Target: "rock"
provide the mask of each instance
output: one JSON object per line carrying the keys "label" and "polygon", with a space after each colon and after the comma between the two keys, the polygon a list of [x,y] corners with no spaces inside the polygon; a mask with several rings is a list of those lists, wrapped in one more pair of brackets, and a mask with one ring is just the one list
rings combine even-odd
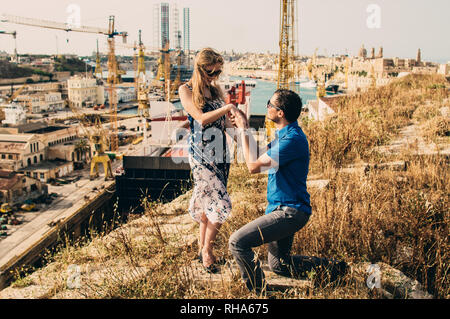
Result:
{"label": "rock", "polygon": [[378,170],[387,170],[402,171],[406,171],[408,166],[409,166],[409,162],[405,161],[395,161],[397,162],[392,162],[375,164],[372,166],[370,166],[371,169]]}
{"label": "rock", "polygon": [[307,188],[313,188],[322,189],[326,188],[329,184],[330,180],[328,179],[323,179],[319,180],[313,180],[307,181]]}
{"label": "rock", "polygon": [[374,280],[378,272],[380,287],[376,287],[376,280],[372,282],[374,286],[371,290],[378,290],[385,298],[408,299],[433,299],[432,295],[425,291],[419,282],[408,277],[399,270],[394,268],[387,264],[380,262],[375,264],[371,264],[367,262],[360,263],[351,265],[351,269],[352,273],[364,281],[364,283],[369,289],[370,275]]}
{"label": "rock", "polygon": [[[241,277],[239,269],[234,260],[229,261],[224,265],[219,267],[220,269],[219,273],[213,274],[207,273],[204,269],[201,263],[196,260],[190,264],[182,268],[180,272],[182,277],[188,280],[192,280],[200,284],[210,284],[217,285],[221,284],[225,285],[233,281],[239,281]],[[308,280],[290,278],[281,276],[270,271],[267,265],[263,264],[262,266],[267,284],[272,289],[280,291],[295,288],[305,289],[308,288],[312,288],[312,282]]]}

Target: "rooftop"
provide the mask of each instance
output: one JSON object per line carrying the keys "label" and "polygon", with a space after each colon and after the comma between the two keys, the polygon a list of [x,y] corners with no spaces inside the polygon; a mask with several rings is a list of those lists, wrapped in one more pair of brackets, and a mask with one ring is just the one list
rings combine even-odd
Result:
{"label": "rooftop", "polygon": [[13,171],[5,170],[0,170],[0,190],[10,190],[23,176]]}
{"label": "rooftop", "polygon": [[19,169],[19,172],[28,171],[45,171],[50,169],[54,169],[64,165],[71,162],[69,162],[61,160],[50,160],[48,161],[41,161],[40,163],[29,166],[28,167]]}
{"label": "rooftop", "polygon": [[30,131],[28,131],[28,133],[37,134],[42,134],[49,133],[65,129],[69,128],[66,126],[47,126],[49,127],[40,128]]}
{"label": "rooftop", "polygon": [[2,142],[21,143],[26,143],[35,138],[35,135],[33,134],[0,134],[0,143]]}

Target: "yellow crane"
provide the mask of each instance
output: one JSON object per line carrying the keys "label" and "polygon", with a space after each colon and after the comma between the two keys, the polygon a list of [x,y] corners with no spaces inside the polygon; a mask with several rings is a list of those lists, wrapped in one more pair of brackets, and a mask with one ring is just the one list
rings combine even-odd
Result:
{"label": "yellow crane", "polygon": [[[297,36],[296,32],[297,28],[297,0],[280,0],[280,25],[279,46],[280,50],[278,62],[279,64],[277,82],[277,89],[283,88],[286,89],[295,90],[295,79],[294,62],[297,51]],[[275,132],[275,127],[273,122],[266,118],[265,123],[267,137],[269,141],[272,140]]]}
{"label": "yellow crane", "polygon": [[150,116],[150,104],[148,96],[149,92],[149,88],[147,87],[146,78],[145,73],[146,75],[145,62],[145,48],[142,42],[141,35],[141,30],[139,30],[139,41],[138,48],[139,46],[137,61],[137,65],[135,77],[136,88],[136,92],[138,104],[138,115],[142,115],[145,119]]}
{"label": "yellow crane", "polygon": [[108,135],[104,130],[98,116],[96,118],[93,126],[91,122],[83,112],[75,107],[69,104],[72,111],[80,122],[80,126],[83,131],[83,135],[91,142],[90,149],[93,150],[93,155],[91,155],[90,170],[90,179],[93,180],[99,176],[99,170],[98,166],[102,164],[104,168],[105,180],[112,179],[114,178],[112,171],[111,156],[116,156],[105,153],[106,149],[109,144]]}
{"label": "yellow crane", "polygon": [[158,67],[157,76],[155,77],[154,84],[156,86],[163,87],[166,97],[169,93],[170,89],[168,90],[167,84],[170,79],[171,67],[170,54],[174,49],[170,49],[170,45],[168,41],[167,41],[164,48],[160,49],[160,56],[158,60]]}
{"label": "yellow crane", "polygon": [[12,93],[12,94],[6,101],[6,103],[10,103],[14,101],[20,94],[28,85],[27,84],[23,84],[19,89]]}
{"label": "yellow crane", "polygon": [[181,50],[178,50],[177,55],[177,75],[174,81],[171,86],[171,94],[170,94],[172,98],[176,98],[178,89],[181,84]]}
{"label": "yellow crane", "polygon": [[127,32],[118,32],[115,28],[115,18],[113,15],[109,16],[108,25],[108,29],[88,26],[74,26],[68,23],[63,23],[46,20],[3,14],[0,19],[0,21],[10,23],[58,30],[62,30],[68,32],[79,32],[106,35],[109,49],[108,58],[108,82],[109,99],[111,120],[110,139],[109,149],[115,152],[118,148],[118,137],[117,114],[117,97],[115,93],[115,86],[119,80],[120,74],[115,54],[115,36],[121,36],[125,44],[128,34]]}

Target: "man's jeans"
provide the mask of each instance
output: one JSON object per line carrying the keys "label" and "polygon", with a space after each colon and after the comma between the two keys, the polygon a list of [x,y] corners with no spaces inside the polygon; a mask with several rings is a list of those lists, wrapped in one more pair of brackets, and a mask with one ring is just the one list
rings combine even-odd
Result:
{"label": "man's jeans", "polygon": [[290,253],[295,233],[307,224],[310,215],[286,206],[280,206],[269,214],[260,217],[244,226],[232,234],[229,240],[229,248],[239,266],[242,277],[248,289],[260,292],[265,286],[264,274],[260,266],[259,260],[255,262],[255,256],[252,250],[253,247],[257,247],[268,242],[268,261],[270,269],[276,273],[286,275],[291,271],[290,266],[291,262]]}

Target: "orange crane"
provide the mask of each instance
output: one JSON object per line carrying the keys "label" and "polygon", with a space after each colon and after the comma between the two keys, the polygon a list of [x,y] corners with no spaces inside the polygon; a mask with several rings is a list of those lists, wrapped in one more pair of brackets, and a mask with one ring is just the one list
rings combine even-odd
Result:
{"label": "orange crane", "polygon": [[115,36],[121,36],[125,44],[128,34],[127,32],[118,32],[115,28],[115,17],[111,15],[108,21],[108,29],[88,26],[75,26],[65,23],[51,21],[3,14],[0,18],[0,21],[10,23],[11,23],[58,30],[88,33],[106,35],[109,49],[108,60],[108,86],[111,121],[110,136],[110,143],[109,147],[111,151],[118,151],[118,136],[117,113],[117,98],[115,90],[115,86],[118,82],[120,75],[115,54]]}

